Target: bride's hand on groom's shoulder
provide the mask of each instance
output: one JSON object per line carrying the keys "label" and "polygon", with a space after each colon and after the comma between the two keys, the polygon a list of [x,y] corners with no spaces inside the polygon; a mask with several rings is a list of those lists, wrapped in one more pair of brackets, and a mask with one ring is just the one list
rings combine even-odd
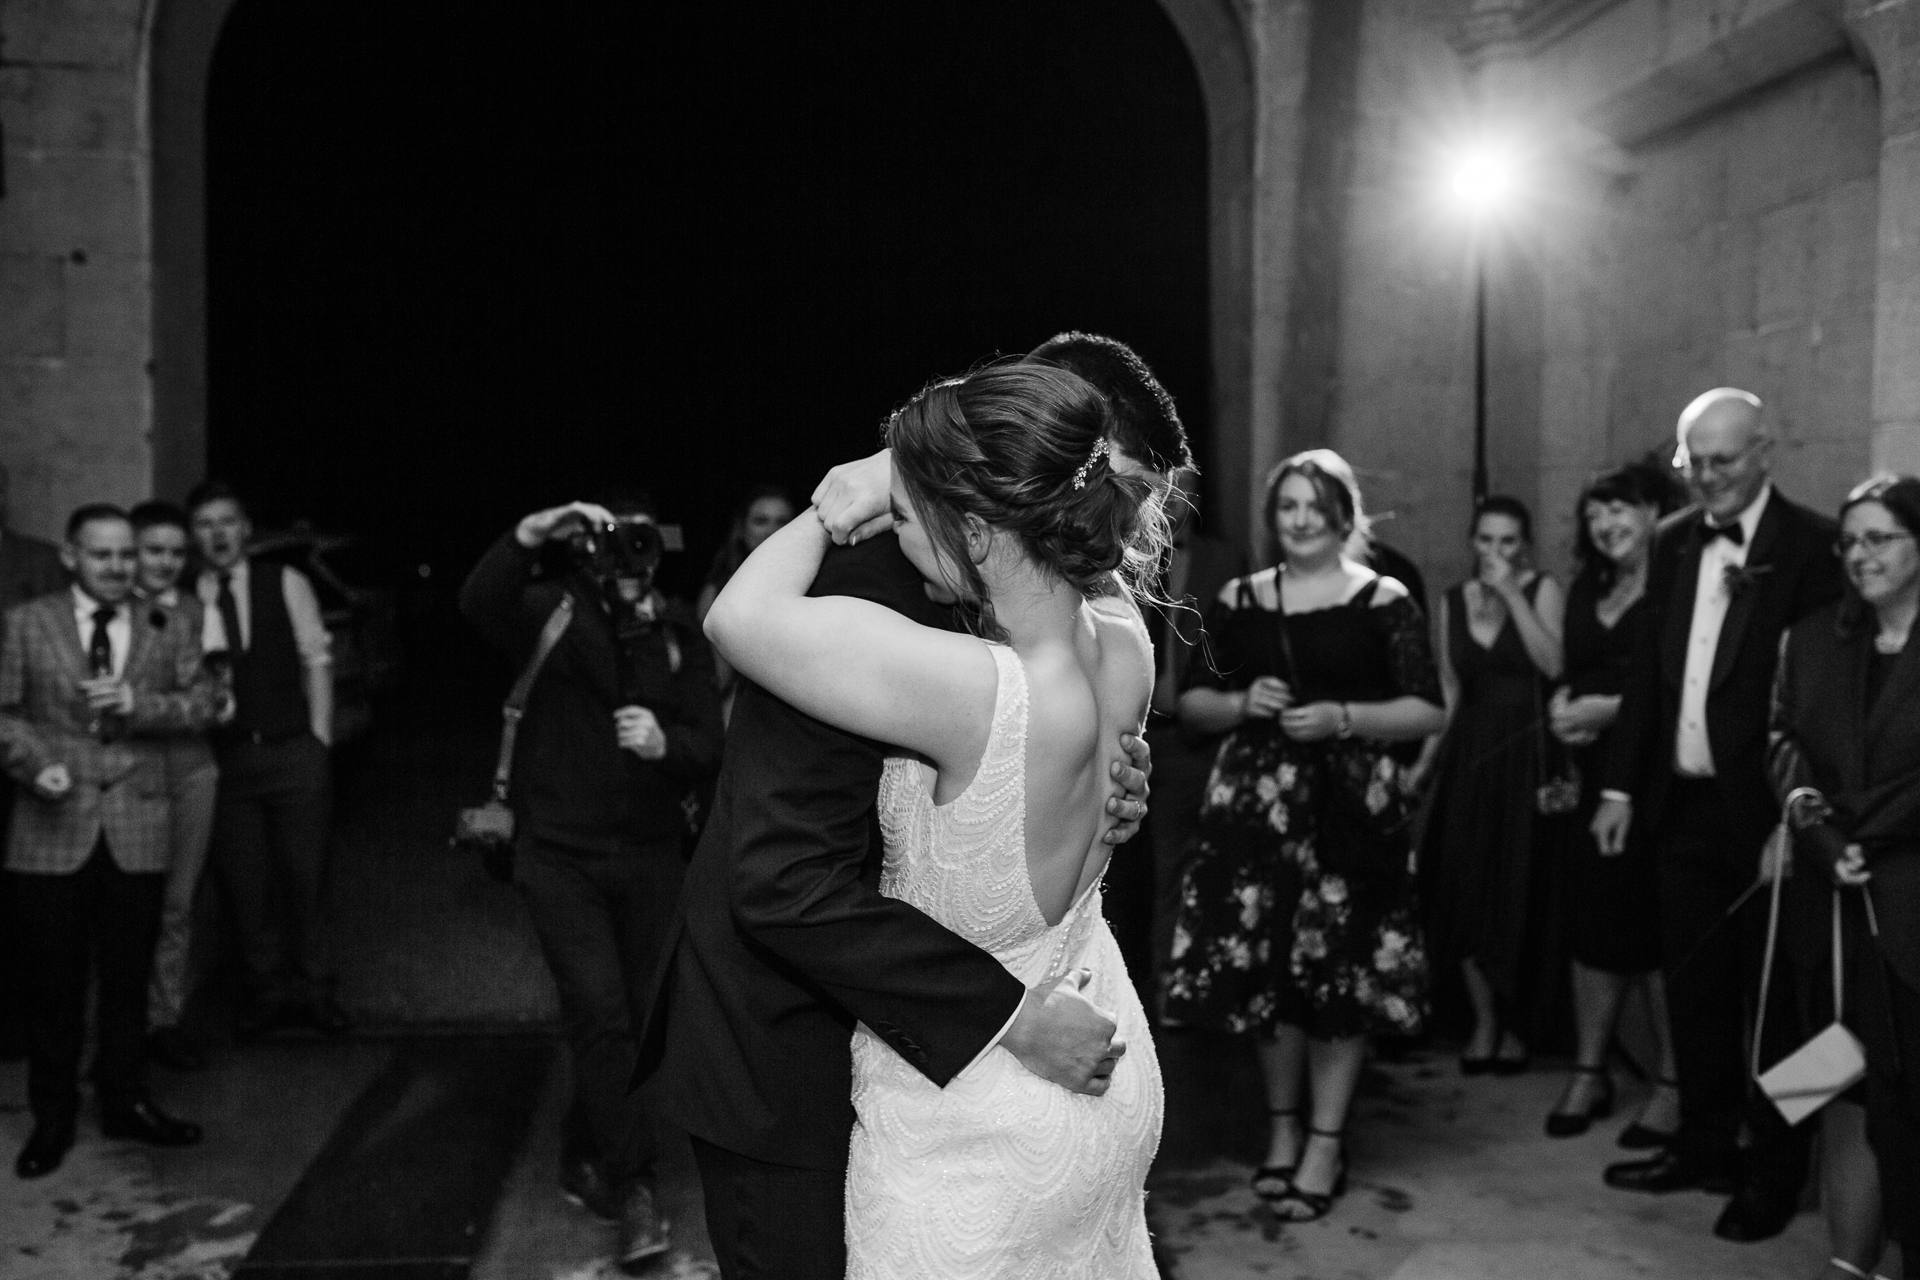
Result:
{"label": "bride's hand on groom's shoulder", "polygon": [[1117,1022],[1110,1012],[1095,1005],[1083,991],[1093,976],[1089,969],[1075,969],[1054,983],[1029,990],[1014,1021],[1000,1042],[1028,1071],[1071,1091],[1098,1097],[1107,1092],[1115,1066],[1127,1050],[1124,1041],[1116,1038]]}
{"label": "bride's hand on groom's shoulder", "polygon": [[887,531],[893,527],[891,489],[892,471],[890,450],[884,449],[870,457],[832,467],[815,490],[811,500],[823,525],[836,544],[847,545]]}

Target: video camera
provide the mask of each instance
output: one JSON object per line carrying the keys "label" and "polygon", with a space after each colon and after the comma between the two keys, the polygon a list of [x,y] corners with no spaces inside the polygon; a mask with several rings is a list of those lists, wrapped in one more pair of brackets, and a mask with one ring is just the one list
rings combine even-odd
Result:
{"label": "video camera", "polygon": [[571,559],[575,568],[591,577],[600,589],[602,598],[622,638],[646,632],[655,620],[654,577],[664,553],[685,548],[680,526],[661,525],[648,513],[615,514],[611,520],[586,523],[569,538]]}

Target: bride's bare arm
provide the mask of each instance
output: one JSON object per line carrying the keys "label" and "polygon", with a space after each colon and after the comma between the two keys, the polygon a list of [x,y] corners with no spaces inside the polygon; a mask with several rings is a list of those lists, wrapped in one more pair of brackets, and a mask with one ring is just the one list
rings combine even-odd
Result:
{"label": "bride's bare arm", "polygon": [[995,696],[998,672],[990,655],[976,638],[922,626],[882,605],[840,596],[809,597],[806,593],[832,540],[811,508],[765,541],[730,579],[708,613],[704,631],[733,667],[787,703],[837,728],[923,753],[941,765],[971,763],[982,750]]}

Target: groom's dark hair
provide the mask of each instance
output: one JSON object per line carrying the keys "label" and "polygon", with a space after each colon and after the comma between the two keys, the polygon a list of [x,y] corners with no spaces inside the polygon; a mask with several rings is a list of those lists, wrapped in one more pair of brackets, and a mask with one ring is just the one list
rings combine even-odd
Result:
{"label": "groom's dark hair", "polygon": [[1108,336],[1077,331],[1059,332],[1028,354],[1028,360],[1044,361],[1063,367],[1090,383],[1107,398],[1114,421],[1113,436],[1125,452],[1165,475],[1194,465],[1187,437],[1171,396],[1140,357],[1127,344]]}

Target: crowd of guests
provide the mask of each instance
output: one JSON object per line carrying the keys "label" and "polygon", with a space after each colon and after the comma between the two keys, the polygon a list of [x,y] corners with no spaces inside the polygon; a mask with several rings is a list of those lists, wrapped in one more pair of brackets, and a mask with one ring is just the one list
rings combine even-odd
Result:
{"label": "crowd of guests", "polygon": [[193,982],[197,891],[210,861],[224,885],[246,982],[236,1030],[245,1039],[294,1025],[337,1036],[351,1025],[333,996],[321,902],[330,816],[331,664],[328,633],[312,585],[298,570],[248,557],[251,527],[241,497],[217,481],[198,486],[186,503],[88,504],[71,513],[59,548],[4,528],[5,473],[0,471],[0,586],[6,608],[0,651],[0,745],[8,781],[3,894],[7,942],[0,968],[0,1052],[27,1059],[32,1132],[14,1160],[20,1178],[42,1177],[60,1166],[76,1137],[89,990],[93,990],[95,1052],[89,1072],[106,1136],[172,1147],[199,1142],[201,1127],[161,1109],[148,1086],[149,1062],[180,1072],[204,1067],[202,1051],[181,1025]]}
{"label": "crowd of guests", "polygon": [[[1651,1088],[1618,1143],[1638,1155],[1603,1170],[1609,1186],[1642,1194],[1702,1189],[1729,1197],[1713,1229],[1729,1241],[1761,1241],[1781,1232],[1799,1205],[1815,1132],[1832,1255],[1824,1276],[1869,1276],[1896,1239],[1909,1277],[1920,1272],[1920,653],[1907,643],[1920,596],[1920,480],[1882,476],[1852,491],[1835,520],[1792,503],[1770,480],[1773,435],[1758,398],[1726,387],[1701,395],[1679,417],[1674,465],[1639,461],[1598,476],[1578,496],[1573,581],[1564,587],[1536,565],[1532,513],[1510,496],[1480,500],[1469,527],[1474,573],[1442,594],[1429,622],[1400,581],[1382,572],[1351,469],[1324,449],[1289,458],[1270,477],[1264,516],[1280,546],[1274,566],[1228,580],[1211,594],[1204,633],[1163,629],[1179,691],[1156,691],[1154,746],[1171,775],[1149,825],[1156,865],[1175,920],[1158,962],[1163,1025],[1251,1034],[1258,1044],[1269,1109],[1269,1143],[1252,1188],[1287,1220],[1323,1217],[1347,1181],[1341,1138],[1367,1040],[1420,1034],[1455,1009],[1464,1075],[1518,1075],[1534,1050],[1571,1050],[1574,1068],[1543,1126],[1550,1137],[1574,1137],[1614,1111],[1616,1062],[1642,1074]],[[1794,1051],[1821,1032],[1864,1044],[1864,1078],[1838,1078]],[[1628,1055],[1616,1033],[1630,1001],[1644,1029]],[[1203,758],[1211,769],[1198,794],[1180,788]],[[1754,1079],[1778,1065],[1780,1103]]]}
{"label": "crowd of guests", "polygon": [[[1348,1183],[1344,1133],[1369,1046],[1427,1035],[1453,1011],[1465,1075],[1517,1075],[1537,1051],[1573,1058],[1545,1133],[1572,1138],[1612,1114],[1621,1065],[1648,1084],[1605,1181],[1626,1192],[1726,1194],[1715,1233],[1742,1242],[1778,1235],[1799,1206],[1815,1136],[1834,1275],[1872,1276],[1891,1237],[1920,1276],[1920,715],[1920,651],[1907,643],[1920,602],[1920,479],[1882,476],[1853,490],[1834,519],[1794,504],[1770,481],[1773,433],[1756,397],[1722,387],[1679,415],[1675,462],[1637,461],[1599,475],[1578,495],[1570,582],[1539,567],[1532,512],[1514,497],[1482,498],[1467,529],[1474,571],[1431,601],[1413,563],[1376,537],[1352,466],[1326,448],[1287,458],[1266,483],[1261,566],[1200,528],[1193,472],[1174,475],[1174,535],[1154,616],[1153,807],[1140,835],[1109,866],[1107,910],[1134,977],[1164,1028],[1207,1028],[1254,1039],[1267,1098],[1267,1144],[1252,1187],[1286,1221],[1329,1214]],[[246,977],[240,1032],[349,1029],[332,992],[320,890],[327,854],[332,700],[327,633],[311,585],[297,570],[249,558],[246,506],[224,485],[203,484],[184,505],[82,506],[57,549],[7,529],[0,471],[0,747],[12,785],[3,882],[10,945],[0,977],[0,1045],[28,1057],[33,1133],[15,1161],[22,1178],[50,1173],[74,1142],[88,983],[97,981],[94,1080],[105,1133],[169,1146],[199,1141],[200,1129],[155,1104],[145,1067],[197,1070],[202,1054],[182,1029],[202,869],[219,871]],[[462,591],[463,612],[530,673],[520,728],[513,869],[558,985],[575,1071],[561,1183],[578,1202],[623,1225],[622,1262],[667,1247],[650,1188],[660,1140],[631,1086],[633,995],[645,986],[719,756],[738,677],[706,647],[700,619],[749,554],[799,510],[781,489],[748,493],[692,608],[665,599],[644,565],[594,577],[561,555],[586,528],[652,522],[651,508],[574,505],[528,515],[487,554]],[[1756,1079],[1835,1023],[1861,1047],[1864,1071],[1814,1082],[1815,1118],[1792,1124]],[[1642,1032],[1626,1054],[1620,1030],[1630,1007]]]}

